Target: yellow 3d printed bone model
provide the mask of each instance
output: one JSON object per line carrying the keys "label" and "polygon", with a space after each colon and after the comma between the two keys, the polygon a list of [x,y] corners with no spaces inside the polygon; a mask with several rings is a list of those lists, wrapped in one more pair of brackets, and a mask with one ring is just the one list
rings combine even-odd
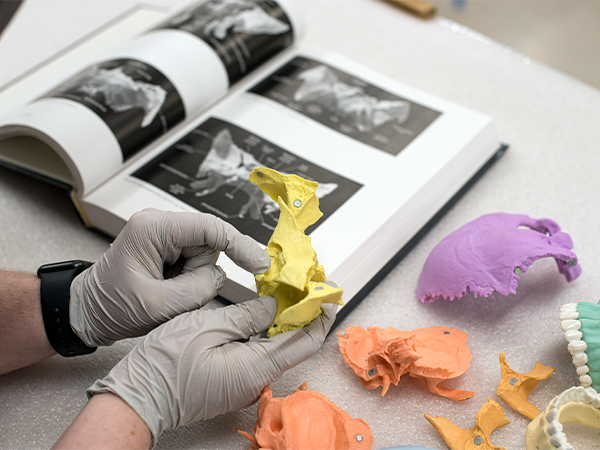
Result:
{"label": "yellow 3d printed bone model", "polygon": [[463,429],[458,427],[444,417],[434,417],[425,413],[425,417],[440,434],[451,450],[499,450],[505,448],[494,446],[491,442],[490,436],[495,429],[510,423],[506,417],[500,405],[490,398],[480,409],[476,416],[476,426],[470,429]]}
{"label": "yellow 3d printed bone model", "polygon": [[540,413],[539,409],[527,400],[529,393],[538,385],[539,381],[547,378],[554,373],[555,369],[536,362],[534,368],[530,372],[524,373],[520,373],[516,372],[509,367],[506,361],[505,353],[503,351],[499,356],[502,376],[497,389],[498,396],[516,411],[532,420]]}
{"label": "yellow 3d printed bone model", "polygon": [[319,265],[315,251],[312,246],[310,237],[306,236],[304,231],[322,216],[316,194],[318,183],[304,179],[295,175],[284,175],[274,170],[264,167],[258,167],[250,173],[249,179],[279,204],[280,212],[279,220],[266,249],[271,258],[271,267],[266,273],[255,275],[258,296],[271,295],[278,300],[278,309],[274,321],[266,332],[269,337],[291,330],[303,327],[321,314],[320,307],[322,303],[342,304],[342,289],[328,285],[323,266]]}
{"label": "yellow 3d printed bone model", "polygon": [[[491,441],[491,433],[497,428],[509,423],[501,408],[493,399],[489,399],[487,403],[481,408],[476,417],[476,426],[468,430],[459,428],[447,419],[443,417],[432,417],[426,413],[425,418],[432,424],[452,450],[467,450],[471,449],[484,450],[503,450],[504,447],[495,447]],[[536,362],[534,369],[526,373],[519,373],[513,370],[508,365],[503,351],[499,357],[501,369],[501,378],[497,390],[497,395],[516,411],[531,419],[535,419],[539,422],[540,410],[527,400],[529,393],[538,385],[539,381],[549,377],[556,369]],[[540,450],[554,448],[549,446],[529,447],[529,439],[527,450],[533,449]],[[554,424],[547,429],[556,432]],[[560,447],[561,450],[573,449],[570,447]],[[536,437],[544,433],[536,431]]]}

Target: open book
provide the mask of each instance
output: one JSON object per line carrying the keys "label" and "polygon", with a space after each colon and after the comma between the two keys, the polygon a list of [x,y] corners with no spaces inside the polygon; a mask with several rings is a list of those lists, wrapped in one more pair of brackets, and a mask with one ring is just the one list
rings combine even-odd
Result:
{"label": "open book", "polygon": [[[498,141],[491,118],[392,80],[337,55],[300,48],[295,42],[301,33],[301,20],[292,0],[208,0],[165,19],[158,11],[139,10],[124,16],[68,52],[0,91],[0,160],[4,165],[69,186],[72,198],[85,224],[115,237],[133,213],[147,207],[178,211],[200,211],[215,214],[266,246],[279,217],[278,205],[247,179],[255,167],[268,166],[282,173],[293,173],[319,183],[318,195],[323,217],[307,231],[328,278],[344,289],[343,317],[443,213],[506,148]],[[256,296],[255,278],[222,256],[219,261],[229,277],[219,296],[234,303]]]}

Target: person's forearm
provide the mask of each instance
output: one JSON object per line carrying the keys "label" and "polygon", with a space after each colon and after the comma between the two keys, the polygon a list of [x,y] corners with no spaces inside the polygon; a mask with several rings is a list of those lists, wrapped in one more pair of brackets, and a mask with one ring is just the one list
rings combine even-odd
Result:
{"label": "person's forearm", "polygon": [[45,359],[56,354],[47,339],[43,322],[40,300],[40,281],[36,275],[18,272],[0,271],[0,374],[9,372]]}
{"label": "person's forearm", "polygon": [[82,449],[92,450],[97,449],[109,449],[113,450],[130,449],[149,449],[151,445],[151,433],[145,422],[130,406],[119,397],[110,393],[95,394],[89,401],[73,422],[65,431],[52,448],[53,450]]}

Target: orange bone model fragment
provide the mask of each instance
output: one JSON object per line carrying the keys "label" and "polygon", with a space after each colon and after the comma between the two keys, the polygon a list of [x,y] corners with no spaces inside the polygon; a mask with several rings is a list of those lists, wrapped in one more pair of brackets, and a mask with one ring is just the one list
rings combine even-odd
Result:
{"label": "orange bone model fragment", "polygon": [[555,369],[536,362],[534,367],[530,372],[524,373],[518,373],[511,369],[506,362],[505,353],[501,352],[499,357],[501,368],[501,379],[497,388],[497,395],[516,411],[525,416],[531,420],[535,419],[540,413],[539,409],[527,400],[529,394],[538,384],[540,380],[545,379],[554,373]]}
{"label": "orange bone model fragment", "polygon": [[324,395],[307,389],[307,384],[303,383],[295,393],[287,397],[281,398],[273,398],[271,388],[265,387],[262,392],[257,413],[259,419],[255,422],[254,430],[255,435],[239,430],[237,431],[251,442],[250,450],[270,449],[287,450],[371,450],[373,442],[372,434],[368,425],[361,419],[352,419],[348,413],[339,408]]}
{"label": "orange bone model fragment", "polygon": [[451,450],[505,450],[505,447],[496,447],[491,443],[490,436],[495,429],[510,423],[504,414],[500,405],[490,398],[482,407],[478,412],[476,416],[476,427],[469,429],[463,429],[458,427],[444,417],[435,417],[425,414],[425,417],[438,432],[442,437]]}
{"label": "orange bone model fragment", "polygon": [[468,338],[467,334],[454,328],[442,327],[421,328],[411,331],[403,331],[392,328],[369,327],[366,330],[360,327],[353,326],[337,333],[340,350],[346,362],[359,377],[363,386],[368,389],[374,389],[383,385],[382,396],[388,391],[390,384],[398,385],[401,376],[406,373],[415,378],[425,381],[429,390],[433,393],[457,401],[465,400],[474,396],[476,392],[444,388],[438,384],[442,381],[460,376],[467,370],[471,359],[470,351],[466,343]]}

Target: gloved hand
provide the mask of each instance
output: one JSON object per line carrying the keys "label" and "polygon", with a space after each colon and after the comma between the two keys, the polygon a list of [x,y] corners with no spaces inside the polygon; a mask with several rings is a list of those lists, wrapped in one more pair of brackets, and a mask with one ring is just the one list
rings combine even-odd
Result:
{"label": "gloved hand", "polygon": [[[182,313],[200,308],[213,298],[225,282],[225,272],[215,264],[221,250],[238,265],[254,274],[265,272],[270,266],[270,258],[264,249],[250,237],[242,234],[231,225],[209,214],[195,213],[176,213],[147,209],[133,215],[109,249],[98,262],[75,278],[71,286],[70,315],[71,326],[77,335],[89,346],[110,345],[116,340],[144,335],[162,323]],[[173,265],[181,255],[186,259],[182,274],[170,279],[164,279],[163,272],[164,263]]]}
{"label": "gloved hand", "polygon": [[125,401],[142,417],[150,429],[154,443],[164,430],[187,424],[199,420],[206,420],[221,414],[248,406],[257,401],[263,388],[279,378],[282,373],[306,360],[320,348],[334,320],[337,306],[332,304],[322,304],[322,314],[305,327],[272,337],[246,341],[266,330],[276,315],[277,301],[272,297],[267,296],[247,302],[209,311],[201,310],[183,314],[153,330],[122,360],[117,364],[105,378],[88,389],[88,396],[98,393],[111,392]]}

